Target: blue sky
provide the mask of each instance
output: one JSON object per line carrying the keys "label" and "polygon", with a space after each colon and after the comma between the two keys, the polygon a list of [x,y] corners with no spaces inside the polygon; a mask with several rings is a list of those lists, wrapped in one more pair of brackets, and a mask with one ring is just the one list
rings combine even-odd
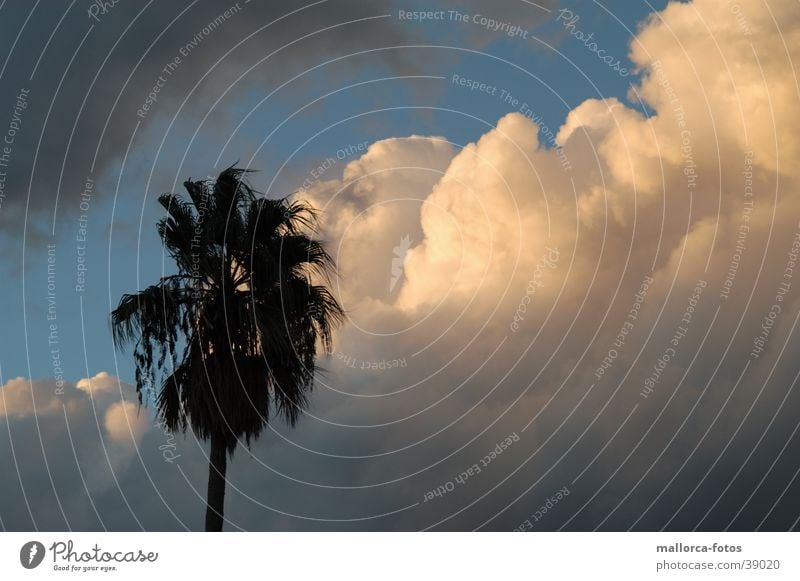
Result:
{"label": "blue sky", "polygon": [[[498,34],[472,47],[463,29],[479,24],[403,22],[438,48],[405,49],[402,54],[412,65],[399,72],[379,60],[366,66],[348,66],[339,61],[304,74],[263,102],[279,83],[269,83],[271,60],[238,79],[244,71],[229,65],[230,85],[218,84],[193,100],[173,119],[185,95],[169,93],[169,81],[158,107],[142,120],[130,145],[120,143],[114,156],[97,174],[89,211],[85,292],[76,293],[78,211],[80,190],[64,187],[54,219],[55,235],[45,241],[56,245],[57,322],[64,375],[72,379],[119,367],[121,378],[133,377],[130,354],[114,358],[106,314],[122,294],[154,282],[170,264],[161,259],[154,225],[161,213],[154,197],[189,178],[208,175],[237,160],[259,170],[252,182],[264,190],[274,178],[271,194],[283,195],[296,189],[324,159],[347,145],[412,134],[442,136],[460,146],[475,140],[506,113],[525,108],[556,132],[569,110],[587,98],[617,97],[624,100],[635,75],[622,76],[596,62],[597,56],[566,31],[562,23],[550,19],[528,30],[527,40]],[[4,326],[21,339],[6,345],[0,361],[4,377],[46,377],[52,372],[52,361],[48,356],[47,298],[35,289],[45,289],[48,272],[44,245],[26,243],[24,263],[7,260],[2,285]],[[591,32],[608,53],[626,64],[631,33],[651,9],[637,2],[612,15],[596,2],[573,2],[562,6],[579,16],[578,29]],[[496,87],[495,95],[453,84],[453,75]],[[36,25],[25,28],[18,42],[36,44]],[[214,40],[222,48],[239,42],[222,30]],[[339,177],[344,164],[339,162],[324,178]],[[28,216],[39,227],[45,219],[45,212]],[[202,125],[202,116],[227,91]],[[21,77],[26,71],[9,68],[7,75]],[[146,94],[148,88],[127,87],[126,91]],[[222,141],[231,143],[221,152]],[[502,91],[513,96],[504,101]],[[150,167],[156,172],[148,182]],[[277,128],[293,112],[295,116]]]}

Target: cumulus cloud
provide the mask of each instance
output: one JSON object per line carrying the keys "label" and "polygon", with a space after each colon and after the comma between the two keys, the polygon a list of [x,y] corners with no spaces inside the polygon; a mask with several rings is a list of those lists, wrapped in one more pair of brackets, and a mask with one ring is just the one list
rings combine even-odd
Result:
{"label": "cumulus cloud", "polygon": [[132,402],[126,401],[124,402],[117,402],[110,406],[105,414],[104,421],[104,426],[108,434],[115,441],[127,443],[140,441],[143,435],[149,426],[149,422],[145,416],[140,414],[139,405]]}
{"label": "cumulus cloud", "polygon": [[[616,490],[596,489],[624,457],[622,442],[591,466],[597,480],[583,484],[599,496],[577,516],[578,526],[642,524],[630,515],[647,508],[646,526],[732,524],[735,517],[719,506],[736,506],[736,486],[707,520],[667,511],[701,505],[715,482],[737,477],[748,483],[758,464],[742,450],[779,451],[794,426],[782,409],[756,416],[767,383],[782,397],[790,398],[794,366],[781,354],[787,348],[799,298],[779,285],[793,281],[798,208],[795,194],[798,96],[792,59],[800,57],[790,40],[799,33],[792,2],[773,2],[769,12],[756,2],[738,3],[744,22],[723,2],[675,3],[649,19],[632,42],[631,57],[642,75],[627,104],[615,99],[585,101],[567,115],[557,137],[558,150],[541,145],[536,124],[517,112],[508,115],[476,142],[452,152],[440,178],[421,172],[432,184],[412,183],[401,170],[392,173],[392,191],[415,190],[413,211],[386,216],[381,207],[382,194],[371,189],[365,198],[353,184],[368,177],[369,169],[359,161],[348,164],[344,180],[321,183],[312,194],[317,204],[325,207],[343,270],[357,269],[359,282],[344,292],[359,330],[345,329],[340,338],[343,354],[361,353],[368,361],[413,355],[417,372],[410,385],[425,385],[425,395],[392,398],[392,410],[427,410],[445,396],[448,408],[434,407],[427,420],[443,426],[456,410],[468,412],[475,428],[503,417],[503,426],[525,426],[532,417],[530,446],[565,439],[545,457],[545,468],[589,425],[598,442],[610,437],[636,405],[631,422],[653,446],[648,452],[637,447]],[[391,249],[401,232],[413,232],[411,247],[402,259],[403,281],[398,294],[375,298],[390,265]],[[678,493],[660,494],[675,470],[690,466],[681,476],[699,487],[683,504],[654,504]],[[424,167],[425,151],[441,139],[415,137],[390,142]],[[370,149],[368,164],[391,169],[394,153],[380,142]],[[645,280],[646,300],[630,328],[624,322]],[[735,453],[751,462],[740,471],[721,471]],[[568,449],[587,463],[591,445]],[[653,110],[645,115],[634,105],[640,97]],[[675,442],[699,442],[690,454]],[[646,389],[654,373],[658,387],[653,394]],[[752,348],[768,341],[771,347],[761,354]],[[503,513],[486,521],[511,523]],[[764,32],[775,28],[774,16],[781,24],[781,34]],[[759,336],[766,316],[771,334]],[[628,502],[626,511],[613,511],[617,502]],[[507,389],[508,374],[521,383]],[[358,227],[351,227],[358,200]],[[561,157],[569,158],[571,169],[564,170]],[[354,373],[337,378],[347,385]],[[479,399],[488,392],[493,406]]]}
{"label": "cumulus cloud", "polygon": [[5,491],[0,503],[0,522],[5,530],[120,530],[201,528],[202,500],[187,483],[187,477],[200,483],[207,458],[198,445],[187,448],[182,436],[168,433],[152,416],[152,409],[139,407],[135,389],[105,371],[74,382],[49,379],[12,379],[0,387],[0,455],[5,465],[0,473],[0,486]]}
{"label": "cumulus cloud", "polygon": [[9,380],[0,391],[0,414],[7,419],[20,419],[35,416],[36,421],[46,422],[56,416],[74,417],[79,422],[86,421],[89,413],[105,426],[105,435],[115,442],[128,443],[139,440],[148,427],[145,415],[139,413],[138,396],[133,387],[104,372],[100,372],[93,377],[80,379],[73,384],[60,381],[30,380],[21,377]]}

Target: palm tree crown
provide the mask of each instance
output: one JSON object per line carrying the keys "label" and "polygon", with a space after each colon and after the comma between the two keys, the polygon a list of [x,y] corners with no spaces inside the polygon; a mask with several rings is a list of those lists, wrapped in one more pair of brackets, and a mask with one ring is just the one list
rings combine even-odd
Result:
{"label": "palm tree crown", "polygon": [[278,414],[294,425],[313,388],[317,345],[330,352],[333,328],[343,320],[343,310],[326,286],[335,264],[321,242],[313,238],[315,211],[304,202],[260,197],[244,179],[248,171],[230,167],[213,180],[184,182],[189,198],[167,193],[158,198],[168,215],[157,223],[161,240],[178,267],[176,273],[135,294],[125,294],[111,316],[114,344],[120,348],[134,342],[137,387],[141,404],[143,386],[161,383],[155,404],[162,421],[173,431],[185,431],[188,426],[198,437],[211,440],[211,460],[206,528],[222,529],[222,498],[211,499],[223,492],[226,454],[232,456],[239,441],[257,439],[272,415]]}

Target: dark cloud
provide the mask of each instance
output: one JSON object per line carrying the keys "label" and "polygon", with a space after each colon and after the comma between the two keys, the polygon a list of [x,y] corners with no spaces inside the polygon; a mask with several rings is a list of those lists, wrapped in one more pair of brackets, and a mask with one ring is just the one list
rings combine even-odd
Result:
{"label": "dark cloud", "polygon": [[[398,74],[419,73],[420,51],[398,48],[429,38],[430,31],[396,19],[397,8],[406,4],[382,0],[366,3],[353,0],[258,2],[121,2],[101,11],[94,2],[78,1],[68,11],[68,1],[34,5],[26,2],[8,2],[3,7],[1,53],[7,56],[0,86],[0,127],[4,132],[20,90],[29,90],[28,105],[14,144],[0,217],[0,230],[16,237],[27,219],[29,240],[49,236],[55,219],[56,228],[79,213],[80,196],[87,176],[113,175],[131,140],[135,126],[171,117],[186,98],[187,102],[179,122],[193,129],[196,111],[204,116],[209,105],[233,84],[238,83],[222,107],[232,107],[238,94],[254,87],[263,94],[314,66],[354,53],[364,53],[332,64],[289,85],[282,94],[301,92],[310,80],[321,75],[333,81],[357,69],[386,68]],[[520,11],[518,2],[508,2],[484,10],[531,27],[548,13],[529,6]],[[446,28],[446,35],[467,46],[483,45],[493,34],[477,25]],[[161,75],[163,86],[145,119],[137,116]],[[181,63],[167,74],[163,70],[178,57]],[[154,150],[162,136],[155,131],[150,144]],[[240,76],[269,55],[273,55],[240,80]],[[93,203],[102,203],[109,192],[104,190]],[[440,8],[452,8],[459,3],[443,2]]]}
{"label": "dark cloud", "polygon": [[[55,30],[67,2],[57,7],[52,4],[29,13],[29,3],[13,3],[4,9],[3,25],[11,32],[30,15],[5,69],[0,99],[7,114],[20,88],[30,90],[29,104],[14,149],[7,196],[1,216],[5,232],[22,222],[21,207],[29,206],[31,227],[48,235],[53,214],[70,216],[77,213],[78,197],[87,175],[97,176],[122,158],[137,123],[143,120],[136,116],[160,76],[167,81],[150,115],[151,120],[184,99],[205,74],[210,75],[198,90],[219,92],[260,57],[302,36],[339,23],[380,13],[380,6],[365,7],[354,2],[331,2],[329,8],[309,8],[257,34],[257,29],[304,5],[300,3],[238,3],[228,16],[222,16],[230,6],[217,3],[118,3],[96,21],[87,15],[85,3],[77,3]],[[355,45],[352,41],[340,46],[340,42],[359,37],[361,46],[398,37],[393,27],[370,21],[324,32],[287,49],[268,63],[272,84],[282,80],[297,67],[306,67],[335,48],[344,52]],[[213,64],[252,33],[256,34],[213,71]],[[177,57],[182,61],[170,75],[162,70]],[[52,31],[53,36],[44,53],[44,45]],[[4,39],[11,40],[14,34],[3,34]]]}

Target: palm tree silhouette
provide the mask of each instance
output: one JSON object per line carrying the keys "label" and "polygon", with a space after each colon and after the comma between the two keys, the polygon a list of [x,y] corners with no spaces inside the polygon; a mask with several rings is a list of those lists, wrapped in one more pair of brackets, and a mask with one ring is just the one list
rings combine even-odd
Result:
{"label": "palm tree silhouette", "polygon": [[222,531],[227,460],[242,439],[248,444],[260,435],[272,415],[282,416],[292,427],[307,404],[313,386],[318,345],[327,353],[332,349],[332,331],[343,319],[343,310],[326,285],[334,271],[334,262],[320,241],[313,239],[316,213],[305,202],[262,198],[246,181],[247,170],[231,167],[214,179],[184,182],[189,198],[167,193],[158,198],[168,215],[158,222],[159,237],[177,266],[177,274],[162,277],[159,282],[135,294],[125,294],[111,315],[114,344],[119,349],[133,343],[140,406],[145,386],[161,383],[154,401],[160,418],[172,432],[191,430],[198,437],[210,441],[209,470],[205,530]]}

